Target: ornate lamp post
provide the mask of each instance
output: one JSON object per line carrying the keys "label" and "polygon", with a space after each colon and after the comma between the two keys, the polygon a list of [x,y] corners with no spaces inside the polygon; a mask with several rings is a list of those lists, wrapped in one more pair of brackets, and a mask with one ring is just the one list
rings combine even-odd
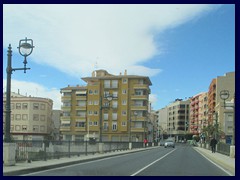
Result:
{"label": "ornate lamp post", "polygon": [[11,142],[10,130],[11,124],[11,107],[10,109],[11,103],[11,75],[13,71],[20,70],[24,70],[24,72],[25,74],[27,69],[28,70],[31,68],[26,68],[27,60],[27,58],[26,57],[30,55],[32,52],[34,47],[33,45],[33,41],[34,40],[25,38],[19,41],[19,45],[18,50],[19,48],[19,52],[24,58],[23,65],[24,63],[24,68],[12,68],[12,48],[10,43],[8,49],[8,55],[7,53],[8,58],[7,69],[6,68],[7,76],[7,80],[6,103],[6,110],[5,129],[5,142]]}

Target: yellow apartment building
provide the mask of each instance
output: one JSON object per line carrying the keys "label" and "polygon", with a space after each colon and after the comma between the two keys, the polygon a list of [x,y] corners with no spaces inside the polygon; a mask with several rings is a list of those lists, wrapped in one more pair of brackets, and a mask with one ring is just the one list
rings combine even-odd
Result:
{"label": "yellow apartment building", "polygon": [[114,75],[110,74],[105,70],[97,70],[92,73],[92,76],[81,78],[88,84],[85,86],[68,87],[61,89],[62,97],[62,109],[61,126],[60,131],[63,136],[63,140],[79,140],[83,139],[94,138],[98,141],[100,140],[105,141],[124,141],[141,142],[147,134],[146,122],[148,117],[148,111],[150,88],[149,88],[152,84],[148,76],[127,75],[127,70],[124,74]]}

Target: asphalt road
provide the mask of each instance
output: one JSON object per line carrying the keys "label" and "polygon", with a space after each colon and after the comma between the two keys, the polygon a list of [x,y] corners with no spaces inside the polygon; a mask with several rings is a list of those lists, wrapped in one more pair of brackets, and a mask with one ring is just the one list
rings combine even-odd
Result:
{"label": "asphalt road", "polygon": [[167,148],[161,147],[139,152],[133,153],[91,161],[53,169],[26,174],[24,176],[229,176],[228,174],[212,163],[205,158],[196,151],[190,146],[184,144],[180,144],[173,148]]}

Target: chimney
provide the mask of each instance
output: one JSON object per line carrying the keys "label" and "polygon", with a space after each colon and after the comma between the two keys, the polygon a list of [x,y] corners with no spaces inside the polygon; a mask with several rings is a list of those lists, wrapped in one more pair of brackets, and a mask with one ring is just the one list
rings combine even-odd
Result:
{"label": "chimney", "polygon": [[127,70],[125,68],[124,75],[127,75]]}

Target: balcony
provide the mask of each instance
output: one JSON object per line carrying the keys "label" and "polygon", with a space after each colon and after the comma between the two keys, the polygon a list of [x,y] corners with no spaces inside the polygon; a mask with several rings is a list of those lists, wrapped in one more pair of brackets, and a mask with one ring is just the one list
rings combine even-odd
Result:
{"label": "balcony", "polygon": [[75,106],[75,110],[79,110],[86,111],[87,109],[87,107],[85,106]]}
{"label": "balcony", "polygon": [[61,108],[62,111],[71,111],[71,107],[73,106],[66,106],[62,105]]}
{"label": "balcony", "polygon": [[148,100],[148,95],[132,95],[131,98],[133,100]]}
{"label": "balcony", "polygon": [[70,126],[60,126],[60,131],[70,131],[71,130]]}
{"label": "balcony", "polygon": [[131,110],[142,111],[147,111],[148,109],[148,107],[146,106],[131,106]]}
{"label": "balcony", "polygon": [[67,100],[71,100],[71,96],[62,96],[61,99],[63,101]]}
{"label": "balcony", "polygon": [[84,127],[75,127],[75,131],[80,132],[78,131],[82,132],[85,132],[86,130],[86,128]]}
{"label": "balcony", "polygon": [[[131,132],[144,132],[144,128],[139,128],[135,127],[137,128],[133,127],[131,128]],[[145,131],[146,133],[146,130]]]}
{"label": "balcony", "polygon": [[133,87],[133,89],[147,89],[148,90],[149,89],[149,85],[147,84],[134,84]]}

